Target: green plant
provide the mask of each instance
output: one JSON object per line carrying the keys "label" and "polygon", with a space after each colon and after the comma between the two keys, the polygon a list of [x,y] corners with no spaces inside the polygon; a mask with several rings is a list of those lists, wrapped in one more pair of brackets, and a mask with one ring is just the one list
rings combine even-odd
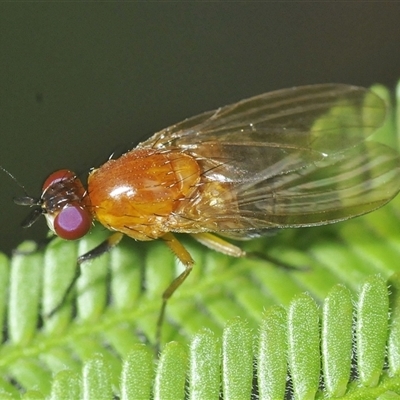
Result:
{"label": "green plant", "polygon": [[[400,221],[400,198],[396,199],[382,209],[357,219],[330,226],[307,229],[290,230],[243,244],[246,250],[267,254],[300,269],[288,272],[263,259],[234,259],[208,250],[188,239],[182,238],[196,262],[193,272],[171,300],[167,310],[167,320],[163,328],[163,351],[158,361],[153,354],[155,328],[162,292],[180,267],[166,246],[159,242],[141,244],[127,239],[109,253],[85,265],[77,289],[77,302],[73,298],[51,318],[44,318],[60,300],[73,275],[77,256],[92,248],[108,234],[101,228],[77,243],[56,239],[42,252],[29,253],[33,243],[23,243],[19,249],[29,254],[15,254],[10,261],[3,255],[0,259],[0,319],[4,321],[3,344],[0,348],[0,398],[112,398],[113,394],[125,399],[169,398],[218,399],[222,390],[224,398],[248,399],[253,391],[253,397],[280,399],[287,390],[299,399],[342,397],[348,399],[400,399],[400,331],[399,291]],[[394,145],[395,121],[393,115],[378,135]],[[287,364],[291,379],[287,389]],[[384,97],[388,97],[387,91],[378,87]],[[357,358],[352,357],[353,344]]]}

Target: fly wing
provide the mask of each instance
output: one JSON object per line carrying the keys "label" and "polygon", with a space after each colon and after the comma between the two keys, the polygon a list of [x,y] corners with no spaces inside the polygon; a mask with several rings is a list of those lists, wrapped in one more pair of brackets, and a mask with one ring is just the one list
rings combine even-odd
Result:
{"label": "fly wing", "polygon": [[[236,167],[233,147],[229,146],[231,157],[226,153],[223,163],[215,160],[217,158],[200,161],[205,172],[203,182],[222,182],[218,198],[203,195],[203,202],[195,197],[190,200],[193,206],[180,210],[184,219],[191,218],[193,222],[193,231],[209,230],[224,233],[228,236],[238,238],[254,237],[268,229],[308,226],[328,224],[367,213],[381,207],[395,196],[400,191],[400,159],[398,153],[385,145],[369,141],[311,162],[313,154],[302,151],[287,152],[280,160],[272,164],[268,164],[268,151],[261,147],[245,147],[240,149],[242,158],[248,156],[247,171]],[[264,157],[264,169],[259,161]],[[193,215],[201,216],[194,222]],[[230,193],[225,194],[223,184]],[[258,149],[260,159],[255,156]]]}
{"label": "fly wing", "polygon": [[284,169],[263,179],[263,170],[258,174],[257,179],[235,185],[240,223],[247,229],[255,229],[277,227],[295,227],[327,224],[346,219],[369,212],[382,206],[394,197],[400,191],[400,161],[398,153],[381,144],[372,142],[367,142],[299,168],[290,170]]}
{"label": "fly wing", "polygon": [[216,142],[240,144],[244,146],[257,143],[270,146],[304,148],[328,154],[354,145],[362,141],[382,125],[386,114],[386,105],[382,99],[367,89],[350,85],[336,84],[322,84],[290,88],[263,94],[190,118],[157,133],[138,146],[157,148],[174,147],[195,150],[198,145],[212,144]]}
{"label": "fly wing", "polygon": [[[222,183],[232,194],[227,196],[222,190],[211,190],[217,197],[201,194],[179,211],[183,219],[192,221],[193,228],[184,228],[186,232],[209,230],[220,232],[232,237],[241,238],[252,237],[267,229],[327,224],[366,213],[380,207],[394,197],[400,189],[400,160],[397,152],[381,144],[365,140],[383,123],[387,107],[382,99],[367,89],[352,86],[335,84],[323,84],[286,89],[261,95],[191,118],[158,133],[139,146],[161,148],[177,148],[195,157],[201,166],[203,183]],[[208,187],[219,189],[218,185]]]}

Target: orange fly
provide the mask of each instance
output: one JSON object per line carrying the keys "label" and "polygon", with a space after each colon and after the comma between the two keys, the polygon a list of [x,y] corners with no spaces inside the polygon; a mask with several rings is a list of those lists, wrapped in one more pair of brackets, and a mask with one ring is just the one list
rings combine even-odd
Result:
{"label": "orange fly", "polygon": [[348,219],[377,209],[394,197],[400,189],[400,159],[396,151],[382,144],[366,139],[383,124],[386,113],[385,101],[365,88],[339,84],[322,84],[285,89],[260,95],[193,117],[161,131],[117,159],[112,159],[89,173],[87,190],[74,173],[68,170],[57,171],[46,178],[40,200],[25,196],[14,200],[19,205],[37,206],[24,225],[29,227],[41,213],[46,217],[49,228],[57,235],[68,240],[81,238],[91,229],[93,219],[115,232],[103,243],[78,259],[77,272],[63,300],[79,278],[81,262],[98,256],[117,244],[124,235],[139,240],[163,239],[186,268],[170,285],[163,294],[163,303],[158,322],[158,337],[167,301],[189,274],[195,261],[172,233],[187,233],[206,246],[231,256],[242,257],[246,252],[221,238],[248,239],[262,235],[271,229],[322,225]]}

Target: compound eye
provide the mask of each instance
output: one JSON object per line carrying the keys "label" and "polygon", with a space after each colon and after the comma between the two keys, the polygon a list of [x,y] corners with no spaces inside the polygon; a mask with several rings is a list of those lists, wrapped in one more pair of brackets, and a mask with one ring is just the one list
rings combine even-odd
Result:
{"label": "compound eye", "polygon": [[63,239],[69,240],[73,240],[78,239],[82,237],[90,230],[92,222],[92,218],[90,214],[87,210],[80,206],[75,204],[64,207],[58,214],[54,220],[54,230],[57,235]]}
{"label": "compound eye", "polygon": [[42,191],[45,192],[49,187],[58,182],[65,180],[74,180],[75,178],[75,174],[71,171],[66,169],[62,169],[54,172],[46,179],[42,187]]}

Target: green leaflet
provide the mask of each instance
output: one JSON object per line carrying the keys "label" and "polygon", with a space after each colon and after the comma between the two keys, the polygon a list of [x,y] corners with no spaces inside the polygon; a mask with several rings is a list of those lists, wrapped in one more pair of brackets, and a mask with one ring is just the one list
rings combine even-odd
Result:
{"label": "green leaflet", "polygon": [[[261,259],[233,259],[208,250],[186,238],[182,238],[196,262],[193,273],[172,298],[167,309],[167,321],[163,329],[163,352],[157,361],[153,356],[155,328],[162,292],[180,267],[166,246],[162,242],[140,243],[127,239],[108,254],[84,266],[82,277],[71,300],[50,319],[43,318],[60,300],[74,272],[76,257],[100,242],[107,232],[100,229],[78,243],[55,240],[42,252],[15,256],[10,260],[0,256],[0,317],[7,328],[3,333],[4,341],[0,349],[0,398],[17,398],[24,394],[24,398],[111,398],[112,393],[122,399],[149,398],[219,398],[221,391],[226,398],[249,398],[252,392],[265,399],[280,399],[286,391],[287,367],[290,373],[290,390],[296,398],[393,399],[400,395],[399,331],[400,323],[399,277],[400,241],[400,198],[396,199],[383,208],[360,218],[331,226],[283,231],[274,236],[243,243],[246,250],[266,253],[290,265],[308,268],[289,272]],[[358,379],[351,381],[352,342],[356,344]],[[385,142],[393,143],[394,125],[384,127]],[[29,250],[30,243],[25,243],[21,249]],[[320,386],[321,370],[324,386]]]}

